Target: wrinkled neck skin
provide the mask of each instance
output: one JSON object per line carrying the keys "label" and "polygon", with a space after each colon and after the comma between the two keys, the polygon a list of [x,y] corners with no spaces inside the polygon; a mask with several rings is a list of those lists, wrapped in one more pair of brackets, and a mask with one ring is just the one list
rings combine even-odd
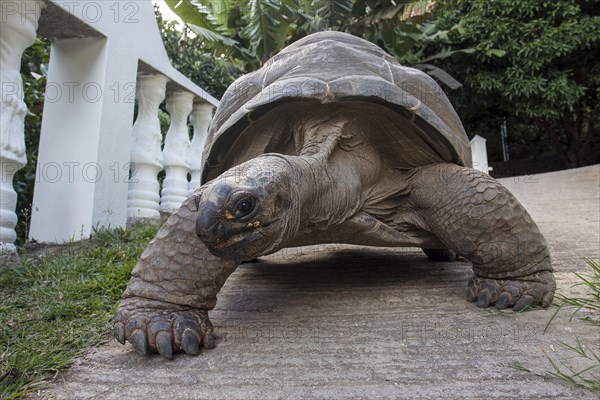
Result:
{"label": "wrinkled neck skin", "polygon": [[299,230],[303,233],[309,233],[316,230],[323,230],[347,220],[361,209],[370,190],[379,178],[378,174],[379,168],[374,168],[373,163],[379,158],[369,153],[374,151],[360,135],[352,132],[352,126],[343,118],[339,120],[307,122],[301,131],[302,137],[296,141],[301,149],[299,156],[279,155],[288,162],[295,190],[298,194],[299,208]]}

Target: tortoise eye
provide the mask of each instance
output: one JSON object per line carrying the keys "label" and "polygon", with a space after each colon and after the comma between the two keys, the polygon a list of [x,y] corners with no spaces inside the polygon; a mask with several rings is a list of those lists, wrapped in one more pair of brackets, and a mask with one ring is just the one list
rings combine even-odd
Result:
{"label": "tortoise eye", "polygon": [[244,196],[236,202],[235,206],[234,206],[232,214],[235,219],[240,219],[248,216],[255,210],[256,206],[256,199],[251,196]]}

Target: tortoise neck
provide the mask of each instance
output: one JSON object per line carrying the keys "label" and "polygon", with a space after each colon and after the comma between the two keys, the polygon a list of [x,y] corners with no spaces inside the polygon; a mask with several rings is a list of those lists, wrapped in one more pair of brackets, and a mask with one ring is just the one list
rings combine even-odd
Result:
{"label": "tortoise neck", "polygon": [[327,138],[318,151],[312,154],[305,154],[297,156],[285,156],[289,163],[299,196],[300,229],[306,233],[315,229],[324,230],[331,226],[343,222],[360,210],[363,203],[363,195],[361,177],[351,157],[338,147],[340,136],[332,135]]}

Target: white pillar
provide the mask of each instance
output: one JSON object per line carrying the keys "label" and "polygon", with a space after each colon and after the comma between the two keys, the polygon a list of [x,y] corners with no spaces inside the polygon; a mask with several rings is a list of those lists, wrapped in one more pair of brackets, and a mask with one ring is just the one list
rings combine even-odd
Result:
{"label": "white pillar", "polygon": [[163,169],[161,148],[162,138],[158,114],[160,105],[164,99],[168,78],[163,75],[138,75],[136,94],[138,102],[138,115],[133,127],[131,142],[131,167],[132,175],[129,183],[127,209],[127,222],[134,222],[147,219],[160,219],[159,205],[160,197],[160,186],[156,175]]}
{"label": "white pillar", "polygon": [[18,219],[15,212],[17,199],[17,195],[13,188],[13,177],[18,170],[27,164],[24,131],[24,120],[28,109],[25,105],[20,68],[23,51],[34,43],[40,15],[45,2],[30,0],[23,1],[2,2],[0,14],[0,93],[1,100],[0,117],[0,169],[1,173],[0,190],[0,255],[16,255],[16,248],[14,244],[16,237],[15,228]]}
{"label": "white pillar", "polygon": [[471,149],[473,164],[473,168],[489,175],[489,171],[493,169],[488,166],[486,143],[486,139],[476,134],[471,141]]}
{"label": "white pillar", "polygon": [[42,242],[62,243],[89,237],[95,229],[122,227],[126,226],[130,159],[130,142],[131,138],[138,62],[123,54],[124,50],[105,37],[56,39],[52,41],[39,147],[29,238]]}
{"label": "white pillar", "polygon": [[201,186],[201,174],[203,166],[203,159],[202,157],[204,148],[208,134],[208,128],[212,118],[213,110],[213,106],[204,102],[203,104],[195,104],[191,116],[191,120],[193,127],[193,137],[191,143],[189,155],[190,172],[191,178],[189,185],[189,191],[190,195],[198,188]]}
{"label": "white pillar", "polygon": [[166,106],[171,118],[170,126],[165,139],[165,143],[163,151],[163,163],[166,176],[163,182],[163,188],[161,194],[161,199],[160,210],[164,212],[172,212],[178,209],[186,198],[189,196],[187,175],[190,169],[188,158],[190,144],[187,120],[193,107],[194,94],[182,91],[173,93],[167,97]]}

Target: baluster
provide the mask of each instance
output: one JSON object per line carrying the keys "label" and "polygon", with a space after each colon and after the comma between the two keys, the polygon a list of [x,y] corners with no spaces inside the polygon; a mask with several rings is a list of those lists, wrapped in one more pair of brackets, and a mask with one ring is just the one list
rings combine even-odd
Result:
{"label": "baluster", "polygon": [[0,255],[10,258],[18,258],[15,245],[16,233],[14,229],[18,220],[16,212],[17,195],[13,187],[13,179],[16,172],[27,164],[24,130],[24,120],[28,109],[24,101],[23,84],[20,73],[20,65],[23,51],[34,43],[40,15],[45,3],[42,1],[30,0],[28,1],[1,2],[0,18],[0,98],[1,102],[0,115],[0,169],[1,173],[0,188]]}
{"label": "baluster", "polygon": [[190,172],[191,178],[189,185],[189,193],[192,194],[201,184],[201,174],[203,166],[203,151],[208,133],[208,128],[212,118],[213,108],[211,104],[195,104],[194,108],[191,115],[191,120],[193,127],[193,137],[191,143],[189,155]]}
{"label": "baluster", "polygon": [[172,212],[179,208],[185,199],[189,196],[187,175],[190,169],[188,158],[190,144],[189,133],[187,122],[188,117],[192,111],[194,94],[187,92],[176,92],[167,97],[166,106],[171,118],[171,123],[165,139],[165,143],[163,151],[163,160],[166,176],[163,182],[163,188],[161,194],[161,199],[160,210],[164,212]]}
{"label": "baluster", "polygon": [[157,176],[163,167],[161,147],[162,139],[160,123],[158,116],[159,107],[165,97],[166,85],[169,79],[163,75],[145,75],[139,74],[137,80],[136,95],[138,102],[138,115],[133,127],[131,142],[131,176],[128,189],[127,216],[128,223],[141,222],[148,219],[160,219],[159,205],[160,197],[160,187]]}
{"label": "baluster", "polygon": [[476,134],[470,142],[471,146],[472,162],[472,168],[480,171],[489,175],[489,171],[493,169],[488,166],[487,152],[486,147],[486,139]]}

